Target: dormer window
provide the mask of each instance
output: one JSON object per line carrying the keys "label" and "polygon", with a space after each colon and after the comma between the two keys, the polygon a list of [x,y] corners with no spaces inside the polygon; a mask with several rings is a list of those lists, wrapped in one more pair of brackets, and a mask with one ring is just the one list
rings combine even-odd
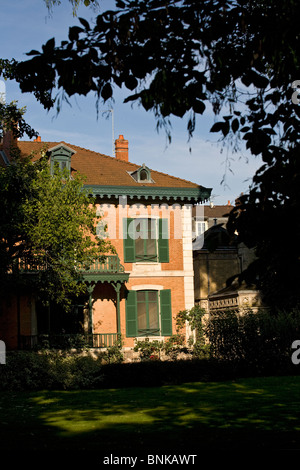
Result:
{"label": "dormer window", "polygon": [[63,144],[60,144],[55,147],[49,149],[50,157],[50,164],[51,174],[53,174],[56,167],[60,169],[62,171],[66,170],[70,175],[71,171],[71,158],[73,154],[74,156],[75,151]]}
{"label": "dormer window", "polygon": [[154,182],[151,177],[151,170],[143,164],[142,166],[133,172],[130,173],[130,174],[135,181],[139,183],[154,183]]}
{"label": "dormer window", "polygon": [[141,181],[144,180],[148,180],[149,178],[148,172],[144,169],[140,171],[139,176]]}

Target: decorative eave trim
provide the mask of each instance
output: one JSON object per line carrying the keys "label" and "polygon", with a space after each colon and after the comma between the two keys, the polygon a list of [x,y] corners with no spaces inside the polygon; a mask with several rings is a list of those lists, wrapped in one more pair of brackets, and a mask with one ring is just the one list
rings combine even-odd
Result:
{"label": "decorative eave trim", "polygon": [[133,186],[119,186],[109,185],[105,186],[95,185],[85,185],[84,188],[93,196],[97,196],[103,198],[107,197],[108,198],[117,199],[122,196],[131,199],[163,200],[165,199],[180,202],[204,202],[208,200],[211,194],[212,188],[208,188],[200,187],[196,188],[174,187],[165,187]]}

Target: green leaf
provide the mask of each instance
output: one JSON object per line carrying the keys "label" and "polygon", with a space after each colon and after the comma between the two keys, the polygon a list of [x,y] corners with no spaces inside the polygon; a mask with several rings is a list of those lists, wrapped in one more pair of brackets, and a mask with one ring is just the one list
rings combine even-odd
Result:
{"label": "green leaf", "polygon": [[119,8],[124,9],[126,5],[125,4],[122,0],[117,0],[116,3],[117,8]]}
{"label": "green leaf", "polygon": [[101,91],[101,95],[104,100],[105,101],[112,97],[113,91],[111,86],[110,83],[106,83],[103,87]]}
{"label": "green leaf", "polygon": [[88,21],[83,18],[78,18],[80,22],[84,27],[86,31],[90,31],[90,29],[91,29],[89,24]]}
{"label": "green leaf", "polygon": [[196,101],[193,105],[193,109],[195,113],[199,114],[203,114],[206,108],[205,103],[203,101],[197,100]]}
{"label": "green leaf", "polygon": [[69,40],[72,41],[77,41],[79,37],[79,34],[84,32],[84,29],[78,26],[74,26],[69,28]]}
{"label": "green leaf", "polygon": [[136,78],[132,75],[130,75],[125,81],[125,85],[128,89],[132,91],[133,90],[138,86],[138,82]]}
{"label": "green leaf", "polygon": [[50,38],[52,39],[48,40],[46,44],[42,46],[42,47],[44,54],[51,54],[55,46],[55,40],[54,38]]}
{"label": "green leaf", "polygon": [[211,127],[210,132],[218,132],[223,131],[224,123],[222,122],[218,122],[216,123]]}
{"label": "green leaf", "polygon": [[238,130],[239,126],[239,120],[236,118],[232,121],[231,126],[232,130],[235,134],[237,130]]}
{"label": "green leaf", "polygon": [[42,54],[38,51],[36,50],[32,50],[29,52],[25,54],[29,56],[35,55],[39,55]]}

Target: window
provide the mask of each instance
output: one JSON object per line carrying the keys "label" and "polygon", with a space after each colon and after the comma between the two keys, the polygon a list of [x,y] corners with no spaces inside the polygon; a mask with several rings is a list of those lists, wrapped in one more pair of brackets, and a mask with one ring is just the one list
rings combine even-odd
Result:
{"label": "window", "polygon": [[207,229],[207,222],[196,222],[196,236],[199,236],[204,233]]}
{"label": "window", "polygon": [[127,337],[152,336],[168,336],[172,335],[171,295],[171,291],[167,289],[158,291],[152,290],[129,291],[126,303],[126,333]]}
{"label": "window", "polygon": [[62,158],[54,158],[53,160],[53,164],[52,168],[56,168],[62,171],[65,171],[63,170],[67,169],[69,173],[70,169],[70,167],[69,162]]}
{"label": "window", "polygon": [[148,172],[147,171],[143,169],[143,170],[140,171],[139,176],[140,180],[142,181],[147,180],[149,179],[148,174]]}
{"label": "window", "polygon": [[65,145],[61,144],[60,144],[50,149],[49,148],[50,160],[50,164],[51,172],[53,175],[55,167],[56,168],[58,168],[63,171],[64,170],[68,172],[69,174],[71,171],[71,160],[72,154],[73,156],[75,152],[70,148]]}
{"label": "window", "polygon": [[136,260],[142,260],[157,261],[157,224],[155,219],[138,219],[135,221],[136,235],[135,246]]}
{"label": "window", "polygon": [[158,312],[159,314],[158,305],[158,291],[137,291],[137,322],[138,332],[141,334],[150,332],[155,335],[159,333],[160,330],[159,325],[159,321]]}
{"label": "window", "polygon": [[124,225],[123,229],[124,235],[124,262],[131,262],[146,261],[151,262],[169,262],[169,256],[168,223],[167,219],[140,218],[134,219],[129,218],[124,220]]}
{"label": "window", "polygon": [[151,176],[151,171],[144,163],[141,167],[134,171],[129,173],[134,180],[139,183],[152,183],[154,182]]}

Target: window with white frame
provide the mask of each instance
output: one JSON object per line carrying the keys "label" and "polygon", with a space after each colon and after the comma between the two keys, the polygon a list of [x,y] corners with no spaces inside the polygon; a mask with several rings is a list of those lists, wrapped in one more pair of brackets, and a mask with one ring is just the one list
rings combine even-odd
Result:
{"label": "window with white frame", "polygon": [[168,336],[172,335],[172,321],[171,298],[171,290],[169,289],[158,290],[152,289],[144,289],[140,290],[134,290],[128,291],[126,302],[126,337],[163,336]]}
{"label": "window with white frame", "polygon": [[124,219],[123,233],[124,237],[124,262],[139,262],[143,261],[154,262],[169,262],[169,251],[168,228],[168,219],[160,219],[143,217],[141,218],[130,218]]}
{"label": "window with white frame", "polygon": [[205,221],[196,221],[196,235],[197,237],[203,234],[207,229],[207,222]]}

